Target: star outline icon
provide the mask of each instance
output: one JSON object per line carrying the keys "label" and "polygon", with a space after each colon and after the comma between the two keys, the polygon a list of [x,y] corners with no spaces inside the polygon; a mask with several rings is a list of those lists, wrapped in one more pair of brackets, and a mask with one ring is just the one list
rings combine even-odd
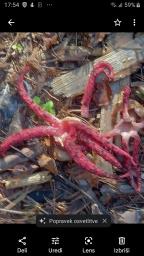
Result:
{"label": "star outline icon", "polygon": [[120,26],[122,21],[117,18],[118,19],[114,20],[115,26]]}

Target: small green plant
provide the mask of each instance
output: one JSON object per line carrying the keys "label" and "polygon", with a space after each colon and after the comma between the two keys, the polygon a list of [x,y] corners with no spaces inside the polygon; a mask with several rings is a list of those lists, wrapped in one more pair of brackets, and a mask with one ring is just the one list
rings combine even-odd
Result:
{"label": "small green plant", "polygon": [[47,111],[52,114],[55,115],[55,110],[53,101],[50,100],[48,101],[44,104],[43,103],[42,108],[46,111]]}
{"label": "small green plant", "polygon": [[14,44],[12,45],[12,49],[16,52],[21,53],[23,52],[23,46],[19,43]]}
{"label": "small green plant", "polygon": [[36,104],[41,105],[41,100],[39,96],[35,96],[33,99],[33,100]]}
{"label": "small green plant", "polygon": [[54,115],[56,114],[54,104],[52,100],[48,100],[46,103],[42,103],[40,97],[39,96],[35,96],[33,99],[35,103],[39,105],[46,111]]}

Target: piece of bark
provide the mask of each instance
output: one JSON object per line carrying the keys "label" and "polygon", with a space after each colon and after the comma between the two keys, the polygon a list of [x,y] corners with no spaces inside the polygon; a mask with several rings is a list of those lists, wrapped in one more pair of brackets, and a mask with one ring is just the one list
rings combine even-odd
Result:
{"label": "piece of bark", "polygon": [[22,130],[22,126],[21,117],[20,108],[18,108],[13,117],[11,122],[9,126],[9,129],[8,134],[10,135],[14,133],[19,132]]}
{"label": "piece of bark", "polygon": [[58,57],[60,61],[84,61],[84,60],[87,56],[91,55],[91,51],[88,49],[84,47],[80,46],[73,45],[71,46],[67,46],[62,49],[64,50],[56,51],[57,57]]}
{"label": "piece of bark", "polygon": [[[35,149],[35,151],[31,149],[27,148],[23,148],[21,151],[21,153],[17,153],[8,155],[3,158],[0,158],[0,172],[1,172],[14,167],[15,165],[26,162],[30,159],[34,159],[34,157],[35,157],[39,154],[38,150],[36,151]],[[23,154],[25,155],[22,155]]]}
{"label": "piece of bark", "polygon": [[144,36],[142,35],[131,41],[121,46],[121,49],[117,49],[99,58],[98,58],[94,61],[88,63],[79,68],[75,69],[72,71],[58,77],[57,77],[51,81],[48,85],[52,88],[52,92],[56,95],[62,95],[66,97],[73,97],[73,96],[82,94],[89,74],[91,71],[93,67],[93,65],[101,61],[107,61],[113,66],[115,75],[114,80],[116,81],[125,77],[129,75],[133,72],[138,68],[140,63],[143,62],[144,58]]}
{"label": "piece of bark", "polygon": [[23,187],[28,186],[36,185],[48,182],[50,181],[52,177],[47,171],[43,171],[43,172],[36,173],[31,175],[25,176],[27,177],[22,177],[14,179],[12,178],[5,180],[2,181],[2,183],[6,189],[11,189]]}

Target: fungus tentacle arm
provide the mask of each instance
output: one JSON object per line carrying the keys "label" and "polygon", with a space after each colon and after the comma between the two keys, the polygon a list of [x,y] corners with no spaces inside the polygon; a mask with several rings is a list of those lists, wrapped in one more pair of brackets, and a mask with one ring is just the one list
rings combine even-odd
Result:
{"label": "fungus tentacle arm", "polygon": [[27,141],[34,138],[38,138],[48,136],[57,136],[61,134],[61,131],[58,129],[53,127],[43,126],[39,126],[37,127],[25,129],[8,137],[5,141],[1,143],[0,148],[0,155],[4,155],[11,146],[20,144],[21,143],[24,141]]}
{"label": "fungus tentacle arm", "polygon": [[27,105],[38,117],[47,122],[51,125],[56,127],[60,126],[61,123],[60,120],[53,115],[43,110],[42,109],[42,108],[35,103],[33,101],[29,96],[26,91],[24,85],[24,77],[30,70],[31,69],[27,66],[26,65],[22,72],[19,76],[18,80],[17,81],[17,85],[18,91],[22,99]]}

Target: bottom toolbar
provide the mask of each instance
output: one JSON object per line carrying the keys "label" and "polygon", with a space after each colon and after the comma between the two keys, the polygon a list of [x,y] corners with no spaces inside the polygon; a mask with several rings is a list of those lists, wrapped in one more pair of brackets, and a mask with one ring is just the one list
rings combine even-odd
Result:
{"label": "bottom toolbar", "polygon": [[63,256],[76,255],[80,256],[83,255],[93,255],[95,256],[108,255],[112,256],[117,255],[142,255],[142,241],[143,237],[139,235],[143,230],[143,225],[122,225],[112,224],[111,227],[96,228],[92,229],[88,228],[69,228],[65,229],[59,228],[39,228],[34,225],[1,225],[0,241],[1,241],[0,251],[0,255],[29,255],[27,256],[40,255],[44,256],[49,255],[65,255]]}

